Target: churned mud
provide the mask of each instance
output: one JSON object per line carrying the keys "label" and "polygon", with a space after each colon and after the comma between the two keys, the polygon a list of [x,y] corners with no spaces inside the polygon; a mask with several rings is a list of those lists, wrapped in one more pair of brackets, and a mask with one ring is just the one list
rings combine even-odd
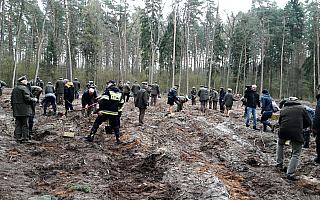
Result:
{"label": "churned mud", "polygon": [[[165,98],[159,99],[158,105],[147,110],[145,121],[145,126],[138,126],[138,110],[134,106],[132,99],[124,105],[120,131],[123,144],[117,144],[114,135],[107,135],[104,128],[108,123],[102,124],[93,142],[87,142],[82,138],[89,133],[96,115],[86,118],[81,116],[81,112],[76,111],[63,116],[64,106],[58,106],[58,116],[43,116],[41,108],[37,105],[34,129],[35,135],[29,144],[17,144],[13,137],[14,121],[10,104],[11,89],[5,89],[0,99],[0,199],[33,199],[48,194],[53,195],[58,199],[199,199],[320,199],[320,166],[316,166],[313,160],[315,156],[315,142],[312,136],[310,148],[303,151],[297,173],[302,176],[302,180],[295,182],[286,180],[285,172],[278,171],[274,169],[277,133],[256,131],[251,128],[246,128],[242,109],[240,103],[236,101],[229,118],[217,111],[209,110],[204,114],[199,111],[200,105],[192,106],[190,101],[185,104],[183,111],[172,116],[167,115],[168,108]],[[75,109],[81,109],[81,100],[74,100]],[[291,149],[289,145],[285,152],[287,164]],[[75,137],[63,137],[63,133],[74,133]],[[314,108],[312,104],[308,105]]]}

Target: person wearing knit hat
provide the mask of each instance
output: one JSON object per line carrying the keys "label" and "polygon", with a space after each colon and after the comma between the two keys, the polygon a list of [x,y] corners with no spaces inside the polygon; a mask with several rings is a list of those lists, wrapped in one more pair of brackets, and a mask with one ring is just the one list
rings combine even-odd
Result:
{"label": "person wearing knit hat", "polygon": [[274,132],[274,125],[267,121],[271,117],[273,113],[273,109],[272,102],[273,100],[269,94],[268,90],[264,89],[262,92],[263,96],[261,98],[262,105],[261,114],[261,118],[260,120],[263,125],[263,131],[266,132],[267,130],[267,126],[269,126]]}

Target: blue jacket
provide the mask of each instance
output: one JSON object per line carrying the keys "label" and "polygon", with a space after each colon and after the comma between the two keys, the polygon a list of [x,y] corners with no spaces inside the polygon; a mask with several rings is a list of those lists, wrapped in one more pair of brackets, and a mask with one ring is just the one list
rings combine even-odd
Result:
{"label": "blue jacket", "polygon": [[117,86],[113,85],[110,86],[110,87],[106,89],[101,98],[101,100],[99,104],[99,112],[100,110],[102,114],[113,115],[118,115],[118,113],[122,111],[122,107],[124,102],[122,92]]}
{"label": "blue jacket", "polygon": [[168,98],[170,98],[174,100],[177,100],[178,99],[177,94],[177,90],[176,92],[175,88],[171,88],[168,93]]}
{"label": "blue jacket", "polygon": [[311,126],[305,129],[304,128],[304,132],[307,132],[307,129],[311,129],[315,116],[315,111],[311,108],[305,105],[303,105],[306,109],[312,122]]}
{"label": "blue jacket", "polygon": [[52,93],[48,93],[48,95],[47,93],[43,99],[42,98],[41,105],[43,105],[43,103],[48,102],[49,102],[53,103],[53,101],[55,105],[56,103],[56,96]]}
{"label": "blue jacket", "polygon": [[261,113],[262,113],[266,111],[273,111],[272,103],[273,99],[271,98],[269,94],[264,94],[262,98],[261,97],[262,104],[262,108]]}

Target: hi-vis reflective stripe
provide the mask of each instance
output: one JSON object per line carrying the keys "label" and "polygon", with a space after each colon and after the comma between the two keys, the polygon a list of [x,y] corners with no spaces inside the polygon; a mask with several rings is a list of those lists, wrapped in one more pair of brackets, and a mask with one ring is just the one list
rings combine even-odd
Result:
{"label": "hi-vis reflective stripe", "polygon": [[117,112],[122,112],[122,108],[117,110],[119,111]]}
{"label": "hi-vis reflective stripe", "polygon": [[111,91],[110,92],[111,100],[116,100],[121,101],[121,99],[122,93]]}
{"label": "hi-vis reflective stripe", "polygon": [[118,112],[111,111],[103,110],[101,112],[102,114],[113,115],[118,115]]}
{"label": "hi-vis reflective stripe", "polygon": [[102,95],[101,99],[109,100],[109,96],[107,95]]}
{"label": "hi-vis reflective stripe", "polygon": [[121,101],[118,103],[124,103],[124,100],[122,98]]}

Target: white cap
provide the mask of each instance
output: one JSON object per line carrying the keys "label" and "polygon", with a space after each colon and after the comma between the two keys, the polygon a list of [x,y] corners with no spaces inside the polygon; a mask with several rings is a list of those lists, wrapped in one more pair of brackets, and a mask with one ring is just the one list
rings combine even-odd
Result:
{"label": "white cap", "polygon": [[89,91],[90,93],[94,93],[94,89],[92,88],[90,88]]}
{"label": "white cap", "polygon": [[257,88],[257,86],[256,85],[252,85],[252,88]]}

